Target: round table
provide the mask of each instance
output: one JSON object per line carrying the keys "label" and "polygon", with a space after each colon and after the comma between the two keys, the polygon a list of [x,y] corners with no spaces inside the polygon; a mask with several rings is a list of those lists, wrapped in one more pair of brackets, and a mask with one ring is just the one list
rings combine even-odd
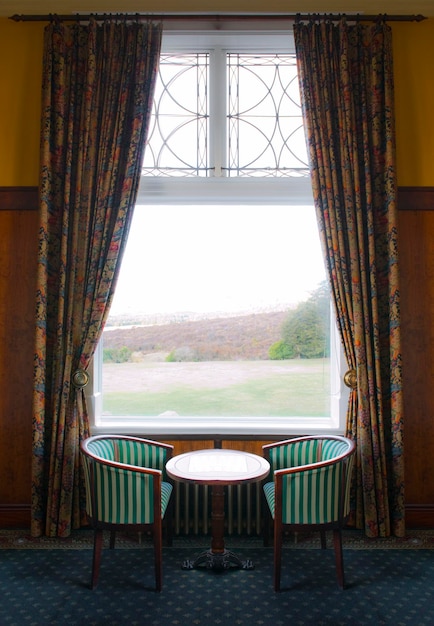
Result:
{"label": "round table", "polygon": [[226,449],[205,449],[188,452],[171,458],[166,465],[167,474],[176,481],[196,484],[211,485],[211,545],[210,549],[200,554],[196,559],[183,562],[183,569],[192,569],[204,564],[208,569],[221,570],[228,569],[233,566],[245,569],[252,569],[253,565],[250,560],[242,561],[231,551],[225,550],[224,535],[224,487],[228,485],[235,485],[260,481],[269,474],[270,466],[267,460],[257,455],[242,451]]}

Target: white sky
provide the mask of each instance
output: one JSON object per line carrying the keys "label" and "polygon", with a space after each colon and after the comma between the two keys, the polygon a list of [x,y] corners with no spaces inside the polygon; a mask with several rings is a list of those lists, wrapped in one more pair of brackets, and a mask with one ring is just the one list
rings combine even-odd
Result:
{"label": "white sky", "polygon": [[[305,300],[325,277],[314,207],[225,205],[215,206],[136,206],[134,218],[113,304],[111,314],[145,314],[187,312],[205,313],[220,312],[232,313],[264,310]],[[307,162],[306,145],[303,133],[294,133],[290,124],[302,125],[297,82],[293,80],[296,73],[295,63],[281,64],[279,71],[280,80],[276,80],[276,68],[267,64],[258,67],[255,62],[254,73],[251,67],[237,76],[237,87],[240,99],[238,109],[247,112],[248,123],[241,124],[242,136],[237,138],[245,160],[260,158],[261,167],[274,167],[274,160],[268,161],[270,151],[265,151],[262,163],[263,141],[272,143],[271,155],[280,154],[280,166],[294,167],[294,163],[283,160],[281,142],[291,144],[283,152],[288,160],[294,152]],[[194,62],[188,72],[176,62],[173,66],[165,64],[160,69],[169,72],[163,84],[171,87],[160,104],[158,129],[170,124],[161,141],[168,142],[163,161],[166,165],[174,165],[169,158],[172,153],[183,162],[194,163],[197,149],[196,122],[197,74]],[[287,128],[284,139],[275,131],[277,105],[280,123]],[[152,154],[159,154],[158,131],[151,136]],[[225,111],[219,108],[222,118],[214,121],[217,129],[226,129]],[[191,111],[191,124],[186,124],[186,111]],[[213,148],[221,147],[217,140]]]}
{"label": "white sky", "polygon": [[135,212],[111,314],[136,313],[155,313],[191,311],[201,313],[221,311],[232,312],[265,309],[280,303],[289,304],[306,299],[325,277],[324,267],[314,209],[310,207],[263,206],[137,206]]}

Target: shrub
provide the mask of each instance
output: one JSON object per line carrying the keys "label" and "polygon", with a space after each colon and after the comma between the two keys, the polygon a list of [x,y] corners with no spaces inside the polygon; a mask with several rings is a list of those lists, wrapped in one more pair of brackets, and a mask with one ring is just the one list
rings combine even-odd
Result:
{"label": "shrub", "polygon": [[124,346],[120,348],[103,348],[103,362],[123,363],[130,361],[131,357],[133,351],[129,347]]}
{"label": "shrub", "polygon": [[295,355],[293,349],[286,343],[282,340],[280,340],[271,345],[269,349],[269,358],[272,360],[279,360],[292,359]]}
{"label": "shrub", "polygon": [[196,351],[191,348],[186,346],[172,350],[166,358],[166,362],[194,362],[199,360]]}

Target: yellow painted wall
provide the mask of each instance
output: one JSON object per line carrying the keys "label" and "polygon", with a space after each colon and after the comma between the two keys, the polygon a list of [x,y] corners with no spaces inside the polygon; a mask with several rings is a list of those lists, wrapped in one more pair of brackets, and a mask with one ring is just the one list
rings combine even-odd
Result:
{"label": "yellow painted wall", "polygon": [[397,150],[397,167],[398,185],[403,186],[434,186],[434,74],[433,70],[434,56],[434,18],[420,23],[393,23],[393,32],[395,81],[395,99]]}
{"label": "yellow painted wall", "polygon": [[6,18],[0,18],[0,186],[25,186],[38,185],[39,155],[39,137],[43,35],[43,23],[16,23]]}
{"label": "yellow painted wall", "polygon": [[[39,137],[41,66],[44,24],[40,23],[16,23],[6,18],[0,19],[0,186],[37,185],[39,166]],[[434,186],[434,73],[431,68],[434,61],[434,18],[420,23],[393,23],[394,58],[396,102],[397,160],[398,184],[402,186]],[[271,10],[257,1],[250,5],[249,11]],[[159,7],[160,11],[171,10],[169,6]]]}

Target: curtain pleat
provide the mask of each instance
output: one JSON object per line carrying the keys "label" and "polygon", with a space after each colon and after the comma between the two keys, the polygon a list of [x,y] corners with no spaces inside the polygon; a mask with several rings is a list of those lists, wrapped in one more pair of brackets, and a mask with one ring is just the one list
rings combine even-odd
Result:
{"label": "curtain pleat", "polygon": [[107,318],[132,217],[137,192],[151,111],[161,45],[161,24],[107,21],[99,25],[92,18],[88,24],[52,23],[45,28],[42,100],[40,203],[34,392],[32,490],[32,535],[65,536],[85,522],[84,484],[79,461],[79,443],[89,432],[88,416],[83,387],[87,379],[87,370]]}
{"label": "curtain pleat", "polygon": [[306,130],[314,198],[323,250],[339,329],[349,369],[354,371],[356,384],[350,395],[347,420],[347,434],[357,443],[357,459],[352,492],[352,523],[372,537],[405,534],[402,384],[400,330],[393,81],[391,30],[385,23],[349,25],[344,18],[338,25],[326,20],[311,24],[295,23],[294,30],[303,115]]}

